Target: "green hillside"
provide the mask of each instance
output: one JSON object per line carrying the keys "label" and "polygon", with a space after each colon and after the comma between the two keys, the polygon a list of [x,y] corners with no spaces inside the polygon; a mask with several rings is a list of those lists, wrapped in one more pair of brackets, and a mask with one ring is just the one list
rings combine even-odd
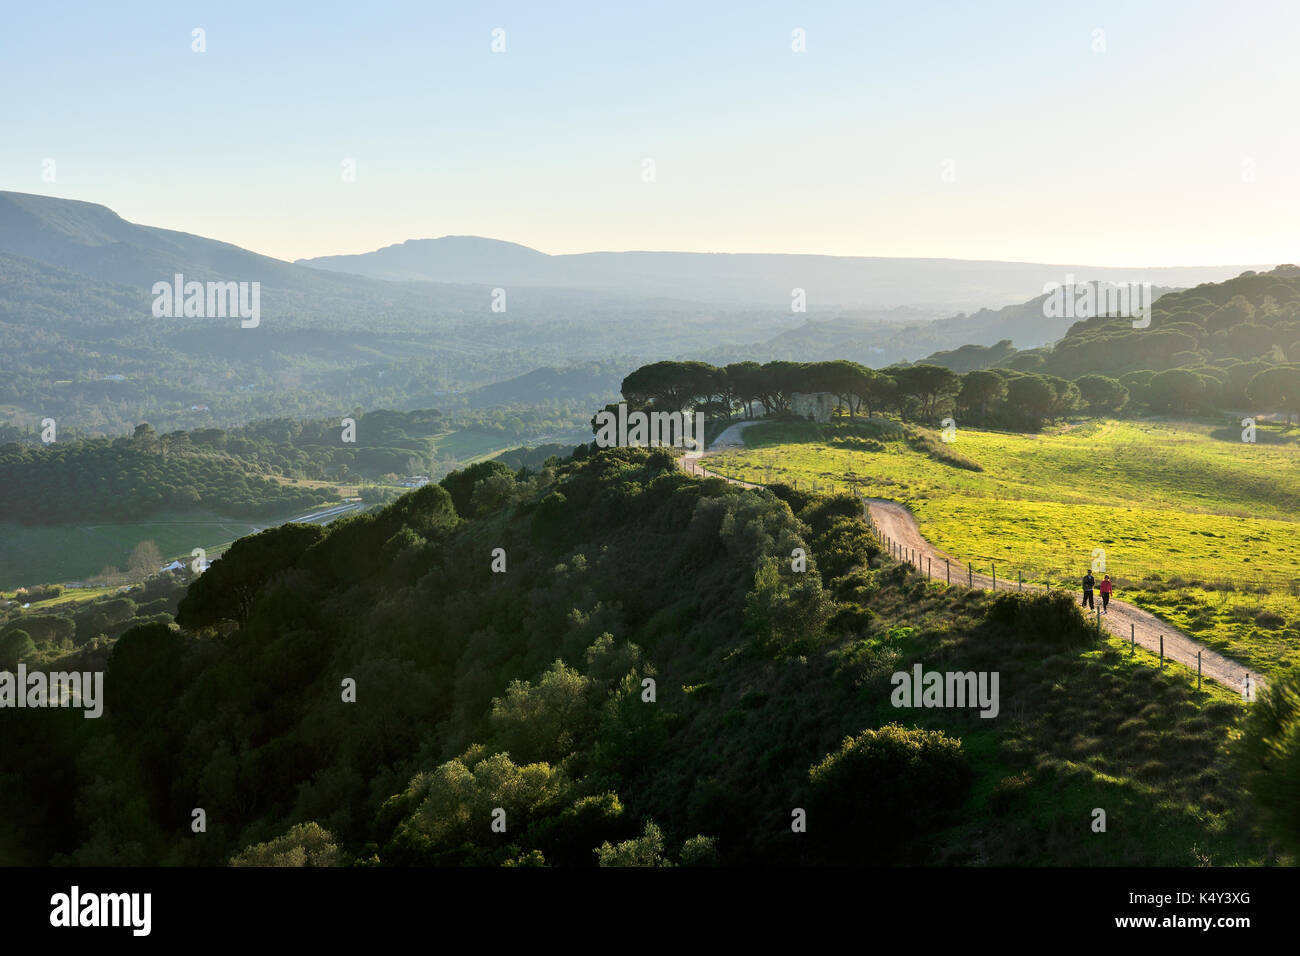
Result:
{"label": "green hillside", "polygon": [[[741,489],[684,475],[665,451],[582,449],[574,460],[520,480],[501,467],[484,468],[471,496],[459,479],[413,491],[382,511],[344,519],[326,530],[289,525],[241,540],[190,587],[176,614],[183,631],[136,627],[82,663],[107,665],[108,714],[96,722],[65,711],[14,711],[14,746],[0,751],[0,857],[4,862],[503,865],[875,863],[968,864],[1251,864],[1289,859],[1261,824],[1288,833],[1242,785],[1226,745],[1244,709],[1232,695],[1195,684],[1096,636],[1066,597],[991,596],[924,583],[880,554],[851,499]],[[1000,673],[996,717],[961,708],[897,708],[891,675],[915,666]],[[1096,806],[1110,815],[1104,838],[1090,828]],[[204,808],[208,831],[194,839],[192,808]]]}

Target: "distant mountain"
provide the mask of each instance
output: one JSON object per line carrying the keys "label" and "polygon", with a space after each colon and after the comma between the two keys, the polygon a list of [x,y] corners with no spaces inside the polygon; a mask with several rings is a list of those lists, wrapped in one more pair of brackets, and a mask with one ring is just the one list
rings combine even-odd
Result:
{"label": "distant mountain", "polygon": [[[395,281],[306,268],[200,236],[131,223],[100,204],[0,191],[0,423],[24,429],[53,416],[63,428],[94,434],[128,433],[142,420],[164,429],[238,425],[257,418],[327,416],[355,408],[461,407],[469,390],[547,366],[562,367],[593,360],[621,362],[615,380],[645,361],[671,357],[704,346],[754,340],[789,327],[789,308],[758,314],[682,301],[548,287],[510,286],[506,309],[494,309],[493,285]],[[238,319],[152,315],[153,285],[178,273],[188,281],[260,282],[261,324],[245,329]],[[542,403],[580,402],[591,386],[540,378],[475,398],[485,406],[526,400],[533,384]],[[515,246],[512,262],[542,255]],[[474,242],[461,247],[473,259]]]}
{"label": "distant mountain", "polygon": [[813,255],[700,253],[628,251],[549,255],[518,244],[479,237],[447,236],[436,239],[411,240],[368,253],[297,260],[312,268],[393,280],[480,284],[507,288],[514,285],[551,286],[790,310],[793,289],[804,289],[809,312],[834,307],[883,309],[903,305],[962,311],[1023,302],[1050,282],[1064,282],[1073,274],[1079,281],[1148,282],[1164,286],[1186,286],[1225,279],[1255,265],[1142,269],[972,260],[825,256]]}

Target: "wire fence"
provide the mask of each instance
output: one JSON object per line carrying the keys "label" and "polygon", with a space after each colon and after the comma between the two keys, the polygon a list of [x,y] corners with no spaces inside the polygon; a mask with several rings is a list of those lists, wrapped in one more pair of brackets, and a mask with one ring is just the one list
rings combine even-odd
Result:
{"label": "wire fence", "polygon": [[[867,508],[866,519],[891,555],[934,580],[952,580],[955,584],[985,578],[984,587],[995,586],[999,590],[1039,587],[1051,590],[1081,591],[1082,576],[1090,567],[1089,557],[1077,563],[1063,560],[1059,563],[1008,562],[1002,566],[988,558],[964,562],[949,558],[940,578],[933,559],[927,564],[920,561],[920,553],[914,548],[891,540],[880,531]],[[1200,579],[1190,579],[1177,575],[1164,576],[1148,575],[1130,576],[1093,568],[1099,583],[1102,575],[1109,572],[1115,590],[1160,592],[1197,588],[1217,596],[1219,603],[1227,603],[1230,596],[1245,595],[1258,599],[1270,595],[1300,596],[1300,577],[1258,571],[1236,578],[1217,576]],[[739,486],[764,486],[783,480],[794,489],[824,494],[849,494],[859,498],[864,497],[857,481],[827,477],[822,479],[785,476],[773,469],[741,469],[731,476],[703,468],[696,460],[692,473],[714,477]]]}

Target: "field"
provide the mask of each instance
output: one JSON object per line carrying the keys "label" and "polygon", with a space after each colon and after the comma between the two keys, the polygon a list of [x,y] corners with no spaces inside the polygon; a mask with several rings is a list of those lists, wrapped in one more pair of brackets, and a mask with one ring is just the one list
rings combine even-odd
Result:
{"label": "field", "polygon": [[163,513],[148,521],[131,523],[100,522],[51,526],[28,526],[0,522],[0,588],[10,591],[24,585],[78,581],[97,574],[106,566],[125,568],[130,551],[142,541],[155,541],[166,561],[179,557],[188,561],[192,548],[201,547],[212,557],[237,538],[298,517],[302,511],[255,523],[201,514],[169,515]]}
{"label": "field", "polygon": [[467,429],[435,435],[436,449],[439,455],[454,458],[462,466],[517,446],[519,442],[510,440],[500,435]]}
{"label": "field", "polygon": [[[760,424],[745,431],[746,449],[714,456],[709,466],[720,474],[756,480],[851,485],[868,495],[907,503],[932,543],[987,573],[996,564],[998,576],[1073,588],[1096,559],[1117,583],[1117,596],[1152,611],[1211,646],[1271,675],[1300,663],[1300,442],[1277,426],[1261,427],[1255,444],[1241,442],[1240,427],[1164,422],[1095,422],[1037,435],[960,429],[952,443],[909,441],[897,425],[875,421],[853,425]],[[970,470],[941,459],[954,451],[983,470]]]}

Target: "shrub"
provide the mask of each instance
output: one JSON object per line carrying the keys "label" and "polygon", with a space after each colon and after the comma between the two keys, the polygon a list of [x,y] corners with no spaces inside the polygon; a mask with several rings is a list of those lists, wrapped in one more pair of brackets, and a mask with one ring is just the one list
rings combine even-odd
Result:
{"label": "shrub", "polygon": [[19,629],[14,629],[0,636],[0,670],[12,671],[16,669],[19,663],[35,653],[36,647],[30,636],[26,631]]}
{"label": "shrub", "polygon": [[1011,630],[1026,643],[1068,646],[1087,644],[1095,640],[1095,630],[1080,612],[1071,594],[1057,591],[1049,593],[1002,592],[995,597],[987,613],[987,620]]}
{"label": "shrub", "polygon": [[1293,851],[1300,850],[1300,678],[1292,675],[1272,681],[1249,709],[1237,755],[1245,769],[1247,788],[1268,816],[1276,834]]}
{"label": "shrub", "polygon": [[250,846],[231,858],[229,865],[233,867],[326,867],[343,865],[343,855],[330,833],[315,822],[307,822],[295,826],[282,836],[271,841]]}
{"label": "shrub", "polygon": [[821,841],[829,858],[857,862],[888,862],[902,841],[942,826],[951,812],[963,802],[968,794],[972,775],[960,741],[941,732],[890,724],[877,730],[865,730],[856,737],[846,737],[840,748],[809,769],[812,792],[809,832],[823,834]]}

